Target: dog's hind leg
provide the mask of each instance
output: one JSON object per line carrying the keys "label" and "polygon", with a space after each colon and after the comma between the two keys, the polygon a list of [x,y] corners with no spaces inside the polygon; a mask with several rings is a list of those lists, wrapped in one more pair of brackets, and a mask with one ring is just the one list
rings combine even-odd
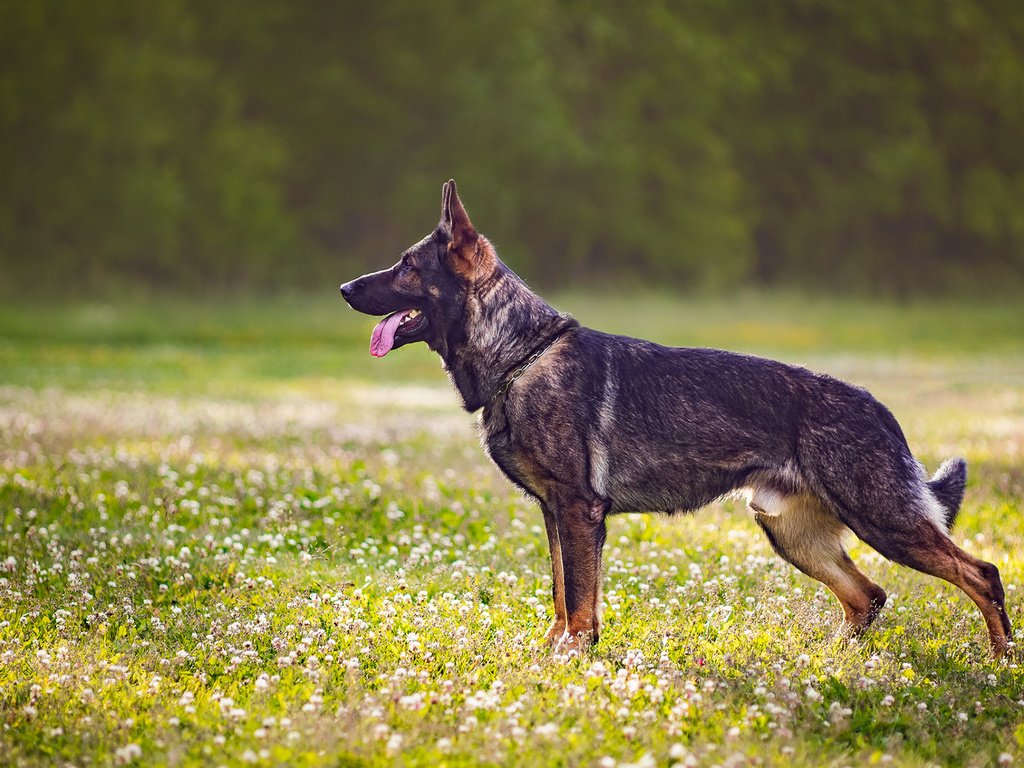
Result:
{"label": "dog's hind leg", "polygon": [[993,652],[997,657],[1005,653],[1012,638],[1011,626],[1005,610],[1003,589],[996,566],[969,555],[954,544],[946,532],[958,508],[965,469],[953,463],[929,482],[920,464],[914,460],[899,425],[888,409],[856,392],[833,388],[822,397],[807,401],[808,408],[801,430],[797,456],[804,479],[854,533],[888,559],[945,580],[959,587],[978,605],[986,623]]}
{"label": "dog's hind leg", "polygon": [[944,531],[939,530],[931,520],[921,517],[912,523],[910,530],[890,531],[879,531],[872,526],[862,531],[855,529],[856,534],[888,559],[952,583],[968,595],[978,606],[986,623],[993,654],[998,657],[1006,652],[1013,637],[1010,621],[1005,609],[1005,597],[997,566],[972,556],[957,546]]}
{"label": "dog's hind leg", "polygon": [[858,634],[868,627],[886,602],[886,592],[860,571],[847,554],[842,541],[846,528],[836,517],[827,512],[816,498],[809,496],[784,496],[768,492],[766,504],[758,492],[751,501],[756,521],[765,532],[773,548],[781,557],[807,575],[825,584],[835,595],[843,607],[847,627],[853,634]]}
{"label": "dog's hind leg", "polygon": [[562,556],[556,519],[553,512],[547,505],[541,503],[549,546],[552,574],[552,595],[555,613],[555,620],[547,634],[546,641],[549,645],[558,641],[565,632],[567,620]]}

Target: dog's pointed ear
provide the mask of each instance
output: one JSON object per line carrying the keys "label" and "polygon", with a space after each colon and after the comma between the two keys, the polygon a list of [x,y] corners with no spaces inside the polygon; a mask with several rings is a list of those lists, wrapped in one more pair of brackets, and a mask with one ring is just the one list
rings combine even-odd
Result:
{"label": "dog's pointed ear", "polygon": [[450,190],[451,182],[445,182],[442,187],[441,208],[441,216],[439,226],[449,232],[451,231],[451,222],[449,205],[450,195]]}
{"label": "dog's pointed ear", "polygon": [[468,278],[475,276],[486,266],[484,262],[490,263],[490,259],[483,258],[487,254],[481,254],[481,240],[470,219],[458,195],[454,178],[444,186],[442,197],[442,224],[448,227],[451,237],[448,247],[451,268]]}
{"label": "dog's pointed ear", "polygon": [[477,234],[458,195],[455,180],[451,179],[444,185],[442,193],[442,223],[448,224],[453,240],[461,240],[468,243],[473,241],[477,238]]}

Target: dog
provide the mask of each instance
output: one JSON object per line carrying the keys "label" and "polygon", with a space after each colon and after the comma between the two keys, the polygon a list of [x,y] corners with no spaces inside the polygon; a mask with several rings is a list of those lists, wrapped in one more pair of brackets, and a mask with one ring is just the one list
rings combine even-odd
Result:
{"label": "dog", "polygon": [[480,437],[489,457],[516,486],[540,503],[550,549],[555,619],[546,642],[566,649],[598,641],[602,551],[608,515],[629,512],[689,512],[732,492],[744,492],[756,519],[779,556],[832,590],[841,605],[848,630],[858,635],[870,625],[886,602],[886,593],[855,566],[843,546],[849,530],[888,559],[955,584],[977,604],[985,620],[993,653],[1000,657],[1013,643],[998,568],[963,551],[949,537],[966,489],[966,461],[948,459],[930,479],[913,455],[893,414],[866,391],[826,375],[771,360],[707,348],[675,348],[589,329],[549,306],[500,260],[490,242],[476,231],[451,179],[443,186],[441,219],[434,231],[404,252],[396,265],[342,284],[341,295],[355,311],[385,316],[371,332],[370,353],[378,358],[409,343],[424,341],[439,357],[467,412],[479,412]]}

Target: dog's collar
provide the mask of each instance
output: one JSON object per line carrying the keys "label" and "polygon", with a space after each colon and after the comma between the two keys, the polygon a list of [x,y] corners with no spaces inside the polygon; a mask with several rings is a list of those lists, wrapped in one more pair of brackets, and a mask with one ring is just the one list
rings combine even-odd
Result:
{"label": "dog's collar", "polygon": [[515,381],[525,374],[527,370],[531,367],[558,341],[567,333],[578,328],[578,322],[569,317],[570,322],[567,326],[563,326],[557,333],[541,346],[534,351],[505,377],[502,384],[491,399],[488,406],[492,406],[504,396]]}

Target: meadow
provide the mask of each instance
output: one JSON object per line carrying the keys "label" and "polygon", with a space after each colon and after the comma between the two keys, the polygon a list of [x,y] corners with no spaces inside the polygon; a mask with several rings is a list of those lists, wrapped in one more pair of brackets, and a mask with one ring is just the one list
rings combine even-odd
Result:
{"label": "meadow", "polygon": [[[841,635],[839,606],[825,589],[776,557],[741,502],[726,500],[688,517],[621,516],[611,519],[605,555],[603,632],[599,644],[581,654],[555,654],[540,643],[553,617],[547,547],[540,513],[490,466],[434,355],[418,344],[375,361],[366,353],[372,322],[331,297],[216,302],[160,301],[0,307],[0,765],[564,766],[929,765],[997,766],[1024,762],[1024,670],[1016,659],[992,660],[978,609],[954,587],[894,565],[856,542],[850,554],[890,595],[872,631],[856,641]],[[1008,304],[890,304],[741,294],[730,298],[566,296],[554,302],[590,325],[674,344],[720,346],[805,364],[868,387],[895,412],[914,451],[931,470],[951,454],[967,456],[971,480],[954,536],[969,551],[999,565],[1019,643],[1024,600],[1024,310]]]}

